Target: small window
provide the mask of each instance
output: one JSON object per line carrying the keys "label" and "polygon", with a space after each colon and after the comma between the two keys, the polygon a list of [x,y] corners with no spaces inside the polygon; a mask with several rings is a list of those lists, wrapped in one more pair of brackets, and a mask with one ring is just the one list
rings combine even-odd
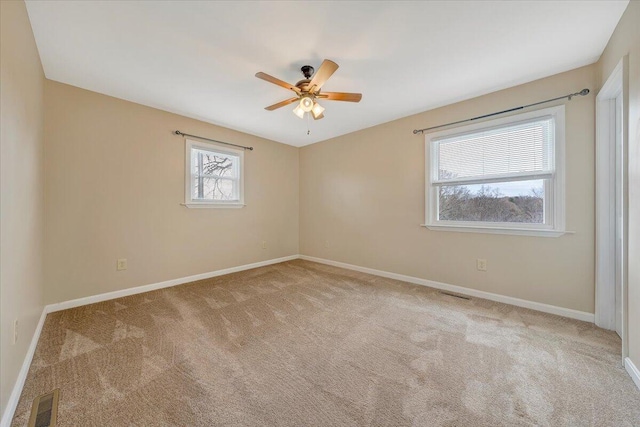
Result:
{"label": "small window", "polygon": [[186,173],[185,204],[190,207],[242,207],[244,203],[243,186],[243,151],[216,145],[186,140]]}
{"label": "small window", "polygon": [[426,226],[433,229],[536,235],[561,235],[564,231],[564,174],[563,165],[564,143],[564,107],[560,106],[533,112],[429,134],[426,138],[427,170]]}

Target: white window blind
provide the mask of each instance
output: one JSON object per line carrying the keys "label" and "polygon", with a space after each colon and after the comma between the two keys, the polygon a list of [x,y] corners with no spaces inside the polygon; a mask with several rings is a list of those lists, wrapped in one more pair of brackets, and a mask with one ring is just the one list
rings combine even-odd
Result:
{"label": "white window blind", "polygon": [[526,121],[460,134],[448,136],[433,140],[437,168],[431,184],[450,184],[481,182],[508,179],[512,180],[543,179],[551,177],[554,170],[554,120],[551,115]]}

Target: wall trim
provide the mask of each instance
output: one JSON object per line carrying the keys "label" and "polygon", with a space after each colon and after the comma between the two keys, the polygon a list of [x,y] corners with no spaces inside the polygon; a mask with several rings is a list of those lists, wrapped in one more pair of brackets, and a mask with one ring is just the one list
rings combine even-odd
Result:
{"label": "wall trim", "polygon": [[[126,289],[104,293],[62,302],[46,305],[43,310],[12,392],[0,422],[0,427],[10,427],[35,351],[47,314],[76,307],[156,290],[228,274],[299,259],[315,262],[415,284],[516,306],[593,323],[594,319],[594,314],[566,308],[545,304],[478,290],[434,281],[345,263],[326,259],[297,254],[288,256],[214,271]],[[626,370],[633,379],[636,385],[640,388],[640,373],[630,359],[626,357],[625,362]]]}
{"label": "wall trim", "polygon": [[47,313],[47,308],[44,306],[40,318],[33,335],[29,346],[22,365],[1,419],[0,424],[1,427],[8,427],[10,426],[19,401],[20,397],[35,351],[44,323]]}
{"label": "wall trim", "polygon": [[81,306],[160,289],[179,285],[205,279],[279,263],[300,258],[298,254],[289,256],[257,262],[219,270],[136,287],[85,297],[44,306],[39,322],[33,335],[32,339],[8,402],[0,421],[0,427],[9,427],[12,421],[35,351],[47,314]]}
{"label": "wall trim", "polygon": [[193,275],[161,282],[104,293],[95,295],[47,305],[47,313],[55,312],[81,306],[123,297],[179,285],[196,281],[233,273],[297,259],[299,254],[242,265],[200,274]]}
{"label": "wall trim", "polygon": [[392,279],[398,280],[446,291],[470,296],[530,309],[556,315],[593,323],[594,321],[594,314],[537,302],[507,296],[478,290],[465,287],[438,282],[406,275],[368,268],[326,259],[313,257],[304,255],[300,255],[301,259],[352,270]]}
{"label": "wall trim", "polygon": [[640,371],[634,364],[629,357],[626,357],[624,362],[625,368],[628,374],[630,375],[638,389],[640,389]]}
{"label": "wall trim", "polygon": [[616,260],[616,255],[619,238],[616,221],[617,207],[617,174],[621,172],[616,159],[622,147],[618,146],[619,140],[615,124],[617,120],[616,100],[623,95],[623,61],[621,60],[609,77],[596,97],[596,267],[596,290],[595,323],[602,328],[616,331],[616,270],[622,260]]}

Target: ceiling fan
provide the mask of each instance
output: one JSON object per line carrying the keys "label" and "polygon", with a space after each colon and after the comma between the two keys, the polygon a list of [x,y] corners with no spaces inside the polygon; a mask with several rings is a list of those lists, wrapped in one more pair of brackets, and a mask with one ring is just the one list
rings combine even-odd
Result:
{"label": "ceiling fan", "polygon": [[325,59],[316,73],[312,66],[308,65],[302,66],[301,70],[305,78],[294,85],[288,83],[262,72],[258,72],[255,76],[259,78],[295,92],[296,96],[281,102],[265,107],[265,109],[271,111],[298,101],[298,104],[293,111],[299,118],[303,118],[305,113],[311,113],[314,119],[318,120],[324,117],[323,113],[325,109],[316,101],[321,99],[324,100],[336,101],[359,102],[363,95],[359,93],[327,92],[321,92],[321,88],[338,68],[338,65],[333,61]]}

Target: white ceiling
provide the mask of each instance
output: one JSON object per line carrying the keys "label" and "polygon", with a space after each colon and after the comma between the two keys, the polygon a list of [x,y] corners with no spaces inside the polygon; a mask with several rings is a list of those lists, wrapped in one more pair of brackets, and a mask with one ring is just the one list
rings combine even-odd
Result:
{"label": "white ceiling", "polygon": [[[242,2],[132,1],[27,1],[27,8],[47,78],[296,146],[310,144],[388,121],[593,63],[598,59],[629,1],[485,1],[469,2],[447,1],[417,2]],[[308,63],[317,69],[324,58],[332,59],[341,66],[322,90],[364,93],[360,104],[325,101],[325,119],[310,123],[312,135],[307,135],[307,120],[301,120],[292,113],[294,104],[269,113],[263,107],[291,97],[291,92],[253,77],[260,70],[293,84],[302,78],[299,67]]]}

